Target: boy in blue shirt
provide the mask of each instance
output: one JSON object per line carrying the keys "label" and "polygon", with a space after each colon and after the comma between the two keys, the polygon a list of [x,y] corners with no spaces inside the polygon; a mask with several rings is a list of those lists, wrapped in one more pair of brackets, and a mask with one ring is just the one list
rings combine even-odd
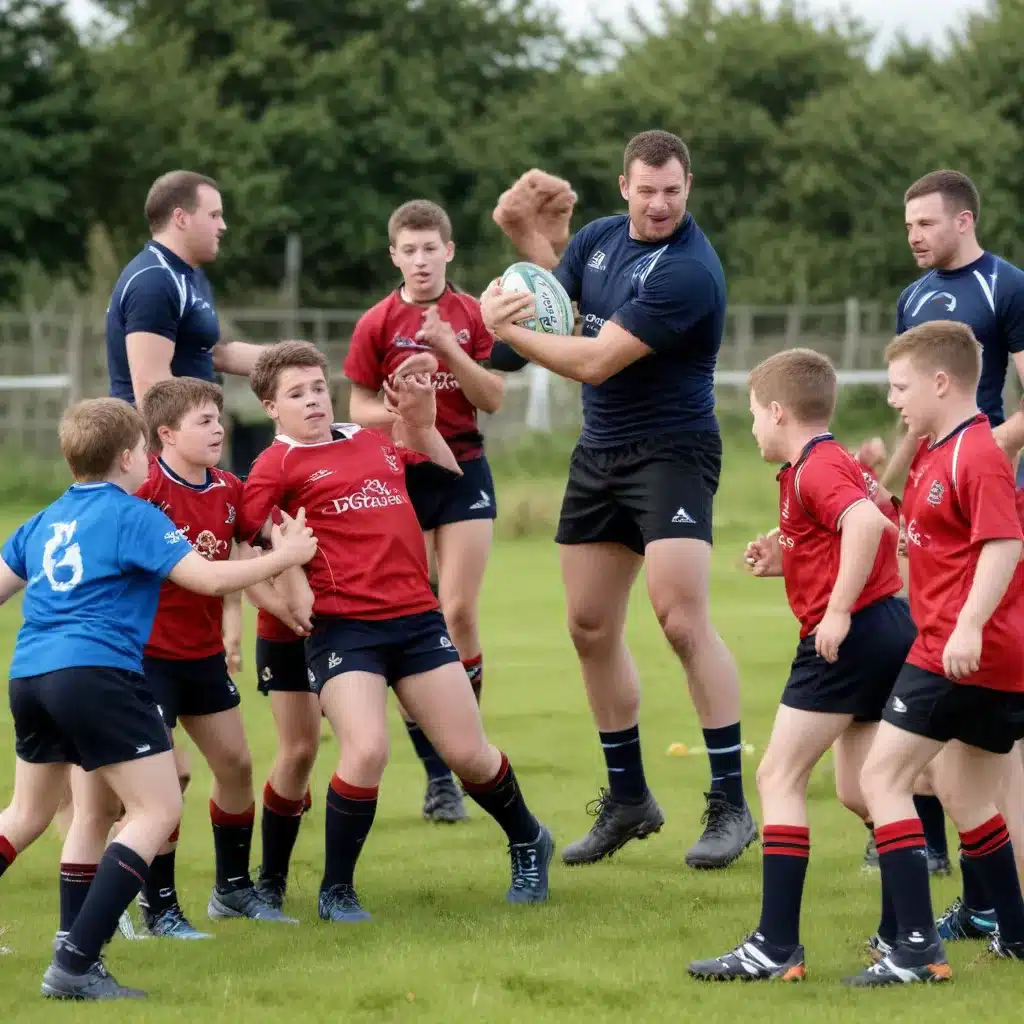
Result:
{"label": "boy in blue shirt", "polygon": [[143,647],[151,631],[164,578],[199,594],[222,594],[241,590],[312,558],[317,546],[301,515],[276,534],[277,549],[260,559],[211,563],[196,552],[163,511],[133,495],[147,476],[146,425],[138,411],[117,398],[81,402],[66,413],[60,427],[60,446],[75,482],[61,497],[18,529],[0,552],[0,604],[24,588],[23,618],[10,668],[10,705],[15,728],[17,758],[13,801],[0,815],[0,874],[47,828],[65,791],[71,763],[99,773],[125,807],[124,827],[105,853],[77,917],[57,946],[41,987],[45,997],[85,999],[140,998],[145,993],[119,985],[104,969],[99,953],[147,877],[150,861],[180,821],[181,795],[167,731],[142,675]]}

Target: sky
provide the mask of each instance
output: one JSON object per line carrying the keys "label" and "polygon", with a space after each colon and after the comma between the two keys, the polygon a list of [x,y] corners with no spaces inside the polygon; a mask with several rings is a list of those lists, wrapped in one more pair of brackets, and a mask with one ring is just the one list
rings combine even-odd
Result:
{"label": "sky", "polygon": [[[949,29],[961,27],[969,11],[984,8],[984,0],[845,0],[802,0],[801,4],[810,14],[826,16],[840,12],[844,8],[865,22],[880,35],[879,43],[883,46],[901,31],[915,42],[931,42],[941,46]],[[548,0],[560,13],[569,30],[586,27],[595,14],[619,24],[625,22],[625,10],[631,5],[642,15],[649,17],[655,16],[659,6],[658,0],[633,0],[632,4],[624,0]],[[81,23],[87,21],[94,8],[91,0],[68,0],[72,16]]]}

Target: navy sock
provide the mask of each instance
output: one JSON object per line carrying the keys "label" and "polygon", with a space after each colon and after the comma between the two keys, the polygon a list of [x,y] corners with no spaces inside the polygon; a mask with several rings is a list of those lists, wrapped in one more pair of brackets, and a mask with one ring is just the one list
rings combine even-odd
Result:
{"label": "navy sock", "polygon": [[262,854],[261,876],[283,882],[287,879],[291,857],[297,838],[304,809],[304,799],[294,801],[283,798],[275,792],[269,781],[265,784],[261,822]]}
{"label": "navy sock", "polygon": [[742,748],[740,722],[733,725],[715,729],[702,729],[710,764],[711,774],[711,790],[723,793],[727,801],[737,807],[744,807],[744,799],[742,777]]}
{"label": "navy sock", "polygon": [[996,814],[993,818],[974,829],[960,834],[963,858],[973,862],[980,882],[988,896],[987,902],[994,907],[1001,938],[1010,943],[1024,942],[1024,905],[1013,850],[1002,814]]}
{"label": "navy sock", "polygon": [[513,845],[533,843],[540,833],[540,824],[528,809],[514,772],[506,756],[503,752],[499,771],[491,781],[481,784],[469,783],[461,779],[465,792],[500,825]]}
{"label": "navy sock", "polygon": [[939,798],[933,795],[915,795],[913,799],[915,808],[923,826],[926,843],[929,851],[940,856],[948,856],[948,847],[946,835],[946,824],[945,813]]}
{"label": "navy sock", "polygon": [[353,886],[355,865],[374,821],[378,799],[379,787],[358,787],[345,782],[335,773],[327,790],[325,826],[325,870],[321,885],[322,892],[337,884]]}
{"label": "navy sock", "polygon": [[216,872],[216,887],[223,892],[239,891],[252,885],[249,872],[251,848],[255,818],[255,804],[240,814],[234,814],[223,811],[211,798],[209,805],[214,841]]}
{"label": "navy sock", "polygon": [[64,862],[60,864],[60,930],[66,933],[70,931],[80,912],[97,871],[98,864],[81,864]]}
{"label": "navy sock", "polygon": [[981,912],[995,912],[983,875],[979,870],[978,859],[967,855],[961,850],[960,860],[963,888],[962,896],[963,902],[969,909]]}
{"label": "navy sock", "polygon": [[138,894],[148,875],[148,865],[134,850],[115,841],[108,845],[86,897],[65,941],[59,946],[55,959],[60,966],[74,973],[83,974],[98,960],[103,946],[114,934],[120,917]]}
{"label": "navy sock", "polygon": [[810,845],[808,827],[766,824],[763,829],[763,853],[762,868],[763,876],[761,917],[758,930],[768,944],[781,952],[791,952],[799,942],[799,924],[803,889],[808,865]]}
{"label": "navy sock", "polygon": [[613,799],[621,803],[640,804],[647,795],[647,786],[644,774],[638,724],[630,728],[613,732],[600,732],[599,735],[607,768],[610,792]]}
{"label": "navy sock", "polygon": [[[881,914],[877,932],[878,937],[890,945],[896,941],[898,928],[895,908],[890,890],[886,880],[886,875],[881,875]],[[872,822],[868,821],[865,825],[874,839],[874,827]]]}
{"label": "navy sock", "polygon": [[425,769],[428,780],[442,779],[451,777],[450,769],[441,758],[426,735],[415,722],[404,721],[413,746]]}
{"label": "navy sock", "polygon": [[897,920],[897,940],[912,939],[915,945],[928,941],[934,934],[934,916],[931,902],[927,858],[923,854],[926,848],[922,823],[917,819],[907,819],[875,827],[875,836],[883,882],[892,898]]}
{"label": "navy sock", "polygon": [[150,921],[168,909],[177,905],[178,901],[176,890],[176,849],[166,853],[157,855],[150,866],[148,879],[140,894],[139,903]]}

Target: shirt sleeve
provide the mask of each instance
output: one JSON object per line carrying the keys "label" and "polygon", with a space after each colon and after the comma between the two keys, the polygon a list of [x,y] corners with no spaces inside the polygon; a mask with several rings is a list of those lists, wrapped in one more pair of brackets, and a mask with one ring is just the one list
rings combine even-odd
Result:
{"label": "shirt sleeve", "polygon": [[144,500],[135,501],[122,513],[118,537],[120,566],[123,570],[146,573],[164,579],[192,549],[182,531],[178,529],[166,514]]}
{"label": "shirt sleeve", "polygon": [[850,508],[862,501],[869,500],[864,476],[859,465],[851,458],[827,452],[812,453],[797,471],[795,483],[797,495],[803,507],[816,521],[827,529],[836,532],[840,530],[843,518]]}
{"label": "shirt sleeve", "polygon": [[1002,306],[999,318],[1002,335],[1008,352],[1012,354],[1024,351],[1024,274],[1014,277],[1013,286],[1003,298]]}
{"label": "shirt sleeve", "polygon": [[380,341],[381,328],[372,310],[360,318],[354,328],[343,366],[343,372],[346,378],[358,385],[376,391],[380,390],[384,379],[382,347]]}
{"label": "shirt sleeve", "polygon": [[468,304],[472,324],[471,331],[471,339],[468,348],[468,353],[474,361],[483,362],[490,358],[496,340],[483,322],[478,302],[470,297]]}
{"label": "shirt sleeve", "polygon": [[275,509],[279,508],[284,495],[281,461],[271,450],[257,458],[242,488],[240,506],[237,511],[238,519],[237,537],[244,542],[253,543]]}
{"label": "shirt sleeve", "polygon": [[905,291],[898,300],[896,308],[896,317],[895,332],[897,336],[904,333],[906,329],[904,315],[907,294]]}
{"label": "shirt sleeve", "polygon": [[709,269],[694,260],[676,261],[666,257],[655,264],[633,298],[618,309],[611,318],[626,330],[657,352],[667,352],[679,346],[687,332],[699,321],[714,311],[719,302],[718,290]]}
{"label": "shirt sleeve", "polygon": [[1014,481],[1008,460],[993,444],[991,450],[987,447],[962,460],[954,482],[958,504],[971,526],[971,544],[977,544],[993,540],[1011,539],[1024,540],[1018,509]]}
{"label": "shirt sleeve", "polygon": [[29,530],[33,520],[19,527],[17,531],[6,541],[0,554],[5,564],[20,578],[24,580],[28,580],[28,570],[26,564],[26,543]]}
{"label": "shirt sleeve", "polygon": [[175,342],[182,311],[182,299],[173,279],[164,269],[157,267],[139,273],[129,281],[121,296],[121,308],[124,321],[125,335],[142,332],[159,335]]}
{"label": "shirt sleeve", "polygon": [[553,274],[565,290],[571,301],[579,303],[581,295],[582,278],[590,233],[584,228],[573,236],[563,254],[559,263],[553,270]]}

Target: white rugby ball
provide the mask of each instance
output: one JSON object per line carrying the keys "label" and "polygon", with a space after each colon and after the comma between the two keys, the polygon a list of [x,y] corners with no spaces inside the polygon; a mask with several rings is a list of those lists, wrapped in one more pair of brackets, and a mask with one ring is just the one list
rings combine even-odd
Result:
{"label": "white rugby ball", "polygon": [[527,262],[517,262],[506,269],[500,280],[500,287],[507,292],[530,292],[534,298],[536,315],[516,322],[526,329],[554,335],[571,335],[574,327],[574,314],[569,296],[555,276],[540,266]]}

